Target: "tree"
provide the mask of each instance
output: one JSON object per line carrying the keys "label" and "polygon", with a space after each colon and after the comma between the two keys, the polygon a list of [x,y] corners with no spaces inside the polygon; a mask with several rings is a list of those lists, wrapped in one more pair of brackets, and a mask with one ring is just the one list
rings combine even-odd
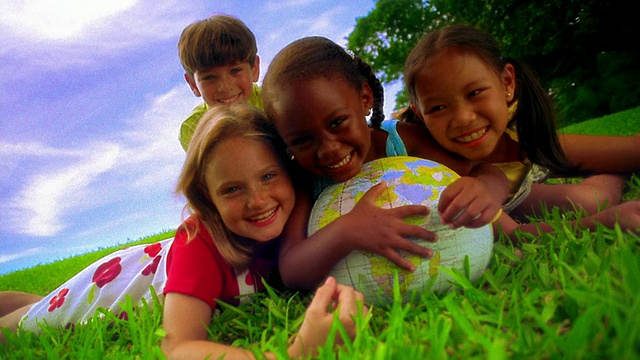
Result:
{"label": "tree", "polygon": [[[349,36],[348,46],[377,70],[383,83],[401,78],[404,59],[423,34],[445,24],[462,23],[482,28],[501,42],[503,54],[526,61],[536,70],[543,84],[549,88],[559,106],[561,118],[565,124],[626,109],[640,104],[640,66],[640,22],[636,22],[631,4],[621,0],[558,0],[554,2],[539,0],[520,2],[508,0],[463,1],[457,0],[435,0],[426,2],[413,0],[379,0],[370,14],[357,20],[356,26]],[[406,101],[400,96],[398,106],[406,105]]]}

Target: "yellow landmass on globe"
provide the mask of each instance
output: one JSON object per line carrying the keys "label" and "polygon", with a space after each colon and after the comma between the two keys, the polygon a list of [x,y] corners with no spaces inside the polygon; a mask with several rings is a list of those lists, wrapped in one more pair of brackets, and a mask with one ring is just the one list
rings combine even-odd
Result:
{"label": "yellow landmass on globe", "polygon": [[[415,275],[413,272],[402,269],[384,257],[378,255],[367,253],[367,257],[371,264],[371,276],[381,289],[384,292],[393,297],[393,289],[394,273],[398,271],[398,277],[399,289],[402,296],[406,295],[408,289],[415,279]],[[414,255],[405,257],[417,268],[422,264],[423,258]]]}
{"label": "yellow landmass on globe", "polygon": [[438,271],[440,263],[440,252],[436,252],[432,257],[429,262],[429,274],[432,278],[438,274]]}

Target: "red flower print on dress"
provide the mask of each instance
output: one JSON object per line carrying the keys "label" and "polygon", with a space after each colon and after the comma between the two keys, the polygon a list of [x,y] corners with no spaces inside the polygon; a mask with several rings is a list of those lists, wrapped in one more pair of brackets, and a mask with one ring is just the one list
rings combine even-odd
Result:
{"label": "red flower print on dress", "polygon": [[49,302],[50,303],[50,307],[48,308],[48,312],[52,312],[56,309],[61,307],[64,304],[66,295],[68,294],[69,290],[68,288],[64,288],[60,290],[60,291],[57,295],[53,296]]}
{"label": "red flower print on dress", "polygon": [[252,286],[254,285],[254,279],[251,272],[248,272],[245,278],[245,282],[247,285]]}
{"label": "red flower print on dress", "polygon": [[142,274],[143,276],[147,276],[151,274],[155,274],[159,264],[161,257],[162,256],[158,256],[153,259],[153,261],[142,270]]}
{"label": "red flower print on dress", "polygon": [[121,273],[122,267],[120,263],[121,259],[120,257],[116,257],[100,265],[96,270],[93,276],[93,280],[100,289],[105,285],[113,280]]}
{"label": "red flower print on dress", "polygon": [[154,257],[161,251],[162,247],[163,246],[159,243],[156,243],[149,245],[144,248],[144,252],[149,255],[149,257],[153,258]]}

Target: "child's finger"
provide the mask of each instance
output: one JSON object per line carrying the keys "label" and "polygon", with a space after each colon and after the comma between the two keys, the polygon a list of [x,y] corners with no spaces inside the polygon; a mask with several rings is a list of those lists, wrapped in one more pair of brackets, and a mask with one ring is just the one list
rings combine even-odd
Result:
{"label": "child's finger", "polygon": [[366,314],[367,310],[366,306],[364,306],[364,298],[363,294],[358,291],[354,288],[350,286],[338,284],[337,292],[340,311],[340,317],[343,322],[348,319],[350,320],[352,315],[356,314],[358,311],[358,303],[362,304],[363,314]]}
{"label": "child's finger", "polygon": [[337,285],[336,279],[330,276],[325,280],[324,284],[319,287],[316,291],[307,311],[316,312],[325,312],[328,307],[336,297]]}
{"label": "child's finger", "polygon": [[355,294],[355,289],[349,286],[341,284],[337,284],[336,289],[336,293],[335,291],[336,298],[341,305],[349,304],[350,303],[355,302],[356,295]]}
{"label": "child's finger", "polygon": [[401,250],[405,252],[419,256],[423,258],[431,258],[433,255],[433,250],[427,247],[420,245],[413,241],[409,239],[403,239],[403,241],[393,247],[397,250]]}
{"label": "child's finger", "polygon": [[366,191],[361,200],[362,201],[368,201],[372,203],[375,203],[379,196],[383,194],[387,189],[387,185],[385,181],[380,182],[380,183],[373,186],[368,190]]}
{"label": "child's finger", "polygon": [[395,208],[389,209],[389,212],[398,217],[403,219],[408,217],[415,216],[424,216],[429,215],[430,211],[428,207],[423,205],[405,205]]}
{"label": "child's finger", "polygon": [[[398,229],[398,233],[405,237],[410,237],[420,239],[431,242],[436,242],[438,238],[437,233],[427,229],[421,226],[410,224],[403,223],[402,226]],[[420,255],[420,254],[413,251],[409,248],[401,248],[402,250],[406,250],[415,254]],[[415,242],[411,240],[407,240],[406,244],[415,244]]]}
{"label": "child's finger", "polygon": [[380,255],[383,256],[398,266],[408,271],[414,272],[416,268],[414,264],[407,259],[402,256],[394,249],[388,248],[387,250],[382,252]]}
{"label": "child's finger", "polygon": [[[354,318],[361,309],[362,311],[362,315],[366,315],[368,310],[364,304],[364,298],[362,294],[357,291],[352,287],[343,285],[338,285],[338,301],[339,305],[338,307],[339,311],[338,316],[340,321],[343,325],[345,330],[352,339],[355,337],[356,329]],[[362,305],[360,308],[358,304],[359,301]]]}

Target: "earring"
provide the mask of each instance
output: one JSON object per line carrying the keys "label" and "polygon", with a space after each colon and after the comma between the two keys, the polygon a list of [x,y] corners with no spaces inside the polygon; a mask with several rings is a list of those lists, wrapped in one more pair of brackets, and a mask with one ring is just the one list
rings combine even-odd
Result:
{"label": "earring", "polygon": [[506,97],[508,98],[511,97],[511,93],[509,93],[511,92],[507,93]]}
{"label": "earring", "polygon": [[291,152],[289,148],[286,148],[285,151],[287,156],[290,157],[290,160],[294,160],[295,158],[293,154]]}

